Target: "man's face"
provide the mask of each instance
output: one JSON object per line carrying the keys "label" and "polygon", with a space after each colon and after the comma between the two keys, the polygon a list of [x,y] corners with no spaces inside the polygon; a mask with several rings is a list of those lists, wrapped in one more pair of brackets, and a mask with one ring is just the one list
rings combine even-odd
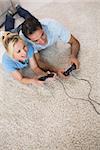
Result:
{"label": "man's face", "polygon": [[19,61],[25,61],[26,58],[27,60],[27,53],[28,49],[24,42],[21,40],[17,40],[19,41],[15,44],[13,48],[14,48],[13,56],[14,58],[15,59]]}
{"label": "man's face", "polygon": [[37,30],[33,33],[29,35],[28,36],[29,39],[37,44],[44,45],[47,43],[47,36],[43,30],[44,29],[39,29]]}

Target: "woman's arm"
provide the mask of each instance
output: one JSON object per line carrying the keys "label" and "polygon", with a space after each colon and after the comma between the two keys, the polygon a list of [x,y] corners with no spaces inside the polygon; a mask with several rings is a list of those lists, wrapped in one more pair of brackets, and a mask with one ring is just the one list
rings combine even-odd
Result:
{"label": "woman's arm", "polygon": [[43,85],[43,81],[39,81],[38,79],[34,78],[26,78],[21,75],[21,73],[17,70],[13,72],[12,71],[11,75],[14,79],[18,80],[20,83],[27,84],[32,84],[39,85]]}

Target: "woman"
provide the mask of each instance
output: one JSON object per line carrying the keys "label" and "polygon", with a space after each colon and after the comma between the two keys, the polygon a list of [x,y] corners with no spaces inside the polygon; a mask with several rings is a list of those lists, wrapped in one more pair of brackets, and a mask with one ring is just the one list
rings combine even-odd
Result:
{"label": "woman", "polygon": [[47,76],[48,74],[39,68],[35,60],[34,55],[34,49],[31,44],[27,43],[26,45],[25,43],[17,33],[5,32],[4,31],[4,35],[2,37],[2,41],[4,46],[6,50],[6,51],[3,56],[2,61],[2,63],[6,71],[10,73],[13,78],[21,82],[22,83],[26,84],[30,84],[30,83],[39,85],[43,84],[43,81],[37,80],[39,79],[35,77],[33,78],[27,78],[23,77],[19,70],[24,68],[28,66],[29,64],[31,68],[38,76]]}

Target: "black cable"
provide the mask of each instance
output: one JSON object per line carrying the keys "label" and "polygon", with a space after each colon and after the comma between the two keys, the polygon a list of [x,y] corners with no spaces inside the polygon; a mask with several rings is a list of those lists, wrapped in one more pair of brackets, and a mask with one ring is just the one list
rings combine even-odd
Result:
{"label": "black cable", "polygon": [[68,94],[66,90],[66,88],[61,79],[56,79],[59,80],[60,84],[61,83],[66,95],[70,98],[72,99],[76,99],[80,100],[87,101],[90,103],[97,114],[100,115],[100,112],[98,111],[93,103],[93,102],[99,105],[100,105],[100,103],[99,103],[90,97],[91,92],[92,90],[92,86],[90,82],[91,81],[89,81],[86,79],[80,78],[82,79],[77,78],[73,73],[71,73],[72,75],[75,79],[87,82],[90,88],[88,95],[88,99],[80,98],[73,97]]}

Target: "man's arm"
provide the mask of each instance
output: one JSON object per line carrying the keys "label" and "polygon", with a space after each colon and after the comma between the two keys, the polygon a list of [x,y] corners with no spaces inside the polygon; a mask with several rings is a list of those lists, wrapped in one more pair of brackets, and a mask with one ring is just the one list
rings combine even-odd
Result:
{"label": "man's arm", "polygon": [[49,63],[48,62],[47,60],[42,59],[42,58],[39,53],[35,53],[35,58],[37,63],[39,67],[43,69],[45,71],[49,71],[57,73],[59,69],[55,67]]}
{"label": "man's arm", "polygon": [[71,37],[68,43],[71,45],[71,51],[70,62],[75,64],[77,68],[79,68],[79,64],[78,55],[80,48],[80,44],[78,40],[77,40],[72,34]]}
{"label": "man's arm", "polygon": [[48,74],[42,70],[39,66],[34,55],[32,56],[34,57],[30,58],[30,62],[29,60],[30,64],[31,69],[38,75],[41,76],[46,76]]}

